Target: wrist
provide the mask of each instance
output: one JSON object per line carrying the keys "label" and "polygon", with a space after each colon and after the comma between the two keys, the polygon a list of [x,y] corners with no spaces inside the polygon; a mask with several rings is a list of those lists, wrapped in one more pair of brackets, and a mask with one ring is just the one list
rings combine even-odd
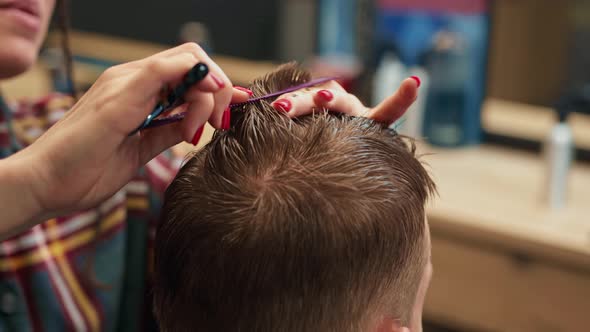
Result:
{"label": "wrist", "polygon": [[2,222],[0,222],[0,237],[25,229],[42,220],[44,211],[39,199],[33,189],[33,187],[36,177],[33,170],[32,163],[26,156],[17,154],[0,161],[0,209],[2,216]]}

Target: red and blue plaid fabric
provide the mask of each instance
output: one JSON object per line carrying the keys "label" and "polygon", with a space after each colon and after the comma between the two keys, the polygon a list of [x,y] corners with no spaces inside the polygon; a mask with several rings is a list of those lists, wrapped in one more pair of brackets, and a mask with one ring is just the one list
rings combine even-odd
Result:
{"label": "red and blue plaid fabric", "polygon": [[[50,220],[0,243],[0,331],[145,331],[155,328],[151,319],[151,300],[145,295],[149,293],[149,274],[154,225],[157,220],[162,194],[179,167],[164,155],[160,155],[139,172],[135,178],[114,196],[92,209]],[[0,157],[6,157],[20,148],[31,143],[62,117],[73,102],[71,98],[61,95],[52,95],[42,100],[33,102],[23,102],[7,105],[0,100]]]}

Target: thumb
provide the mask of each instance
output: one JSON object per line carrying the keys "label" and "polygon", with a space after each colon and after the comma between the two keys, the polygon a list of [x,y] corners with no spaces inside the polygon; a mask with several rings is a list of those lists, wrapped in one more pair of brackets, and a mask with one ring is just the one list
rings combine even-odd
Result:
{"label": "thumb", "polygon": [[389,125],[393,123],[403,116],[407,110],[417,98],[417,92],[419,85],[419,80],[416,78],[406,78],[401,84],[399,89],[392,95],[387,98],[374,108],[370,112],[368,117],[376,121]]}

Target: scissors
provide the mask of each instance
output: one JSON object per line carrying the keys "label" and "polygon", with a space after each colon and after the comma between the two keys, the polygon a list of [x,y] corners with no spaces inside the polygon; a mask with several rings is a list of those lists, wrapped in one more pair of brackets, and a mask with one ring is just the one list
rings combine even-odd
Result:
{"label": "scissors", "polygon": [[198,63],[186,74],[181,83],[168,94],[164,102],[160,102],[156,105],[151,113],[147,117],[142,124],[139,125],[129,136],[135,135],[138,131],[151,127],[154,120],[162,114],[180,105],[184,102],[184,94],[194,85],[206,78],[209,72],[208,66],[202,63]]}

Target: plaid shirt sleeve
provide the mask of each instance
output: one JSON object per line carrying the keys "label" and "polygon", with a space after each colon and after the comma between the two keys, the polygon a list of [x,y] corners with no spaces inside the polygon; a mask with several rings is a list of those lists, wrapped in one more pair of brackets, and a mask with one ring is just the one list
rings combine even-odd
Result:
{"label": "plaid shirt sleeve", "polygon": [[[0,332],[9,331],[141,331],[156,330],[151,317],[148,272],[151,265],[151,247],[162,194],[178,169],[164,153],[152,161],[127,185],[114,196],[92,209],[50,220],[0,243]],[[7,105],[0,100],[0,157],[5,157],[32,142],[63,116],[72,103],[71,98],[59,95],[53,95],[38,101]]]}

